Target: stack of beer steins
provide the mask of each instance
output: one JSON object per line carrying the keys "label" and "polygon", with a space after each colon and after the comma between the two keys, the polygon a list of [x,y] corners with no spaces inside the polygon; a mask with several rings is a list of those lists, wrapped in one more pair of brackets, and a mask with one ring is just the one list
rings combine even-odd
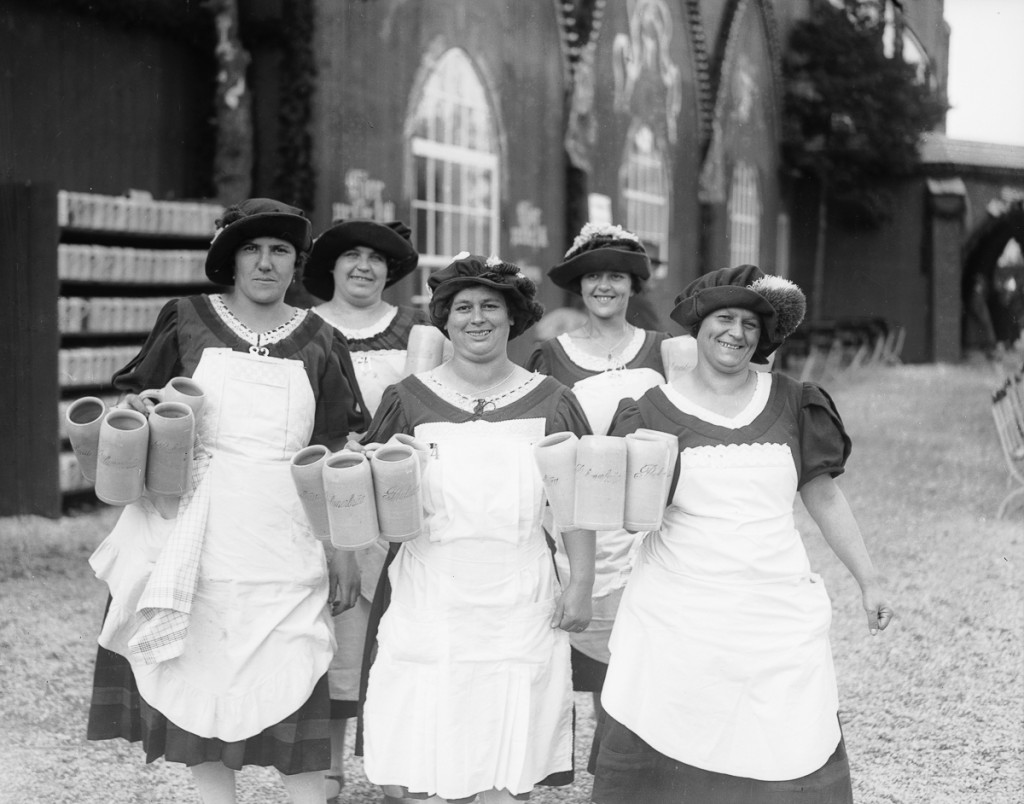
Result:
{"label": "stack of beer steins", "polygon": [[189,491],[196,433],[196,421],[205,400],[203,390],[189,377],[175,377],[163,388],[143,391],[139,396],[153,403],[148,415],[129,408],[109,407],[100,397],[83,397],[69,405],[65,414],[66,431],[83,476],[94,485],[96,496],[109,505],[123,506],[137,501],[146,493],[171,499],[181,497]]}

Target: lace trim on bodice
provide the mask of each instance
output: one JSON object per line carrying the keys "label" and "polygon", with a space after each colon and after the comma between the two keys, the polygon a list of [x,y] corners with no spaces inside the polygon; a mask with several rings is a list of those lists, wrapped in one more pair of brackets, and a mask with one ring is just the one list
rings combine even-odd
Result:
{"label": "lace trim on bodice", "polygon": [[727,417],[710,410],[686,398],[670,385],[664,386],[666,396],[681,411],[714,425],[732,429],[738,429],[748,425],[765,409],[772,386],[772,375],[767,372],[755,372],[756,384],[753,395],[743,410],[732,417]]}
{"label": "lace trim on bodice", "polygon": [[308,311],[296,308],[291,318],[279,326],[269,331],[260,333],[251,329],[237,318],[226,305],[223,294],[211,294],[209,298],[214,311],[231,331],[251,345],[250,351],[261,349],[271,344],[275,344],[291,335],[305,319]]}
{"label": "lace trim on bodice", "polygon": [[339,331],[350,341],[366,340],[381,334],[390,327],[398,312],[398,307],[389,304],[384,314],[375,322],[364,328],[355,328],[344,325],[339,319],[326,310],[327,305],[319,305],[312,310]]}
{"label": "lace trim on bodice", "polygon": [[631,339],[621,351],[610,360],[605,356],[597,356],[589,354],[576,346],[573,339],[566,333],[559,335],[557,339],[571,361],[583,370],[601,372],[625,368],[627,364],[637,356],[644,344],[646,337],[646,331],[640,328],[635,328]]}
{"label": "lace trim on bodice", "polygon": [[687,468],[729,468],[737,466],[750,467],[792,466],[792,453],[787,445],[775,443],[754,443],[752,444],[722,444],[687,448],[680,455],[681,465]]}
{"label": "lace trim on bodice", "polygon": [[473,413],[487,412],[508,406],[522,398],[544,379],[544,375],[532,374],[519,385],[506,392],[494,396],[476,397],[466,395],[441,382],[432,371],[417,375],[427,386],[434,393],[444,401],[462,410]]}

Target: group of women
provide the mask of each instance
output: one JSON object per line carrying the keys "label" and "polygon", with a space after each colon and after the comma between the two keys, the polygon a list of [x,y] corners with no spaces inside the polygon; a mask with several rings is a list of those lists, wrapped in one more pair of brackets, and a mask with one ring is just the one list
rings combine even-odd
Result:
{"label": "group of women", "polygon": [[[833,402],[820,388],[749,367],[766,360],[803,318],[803,295],[793,284],[745,265],[703,275],[680,294],[671,318],[697,342],[697,365],[667,383],[660,351],[666,335],[627,324],[626,305],[650,276],[650,261],[636,236],[618,227],[587,225],[549,278],[583,300],[586,323],[539,346],[523,368],[509,358],[508,341],[525,333],[542,315],[535,284],[508,261],[463,253],[430,276],[427,313],[384,303],[381,292],[414,270],[418,258],[403,224],[341,220],[314,240],[302,211],[270,199],[250,199],[226,211],[207,254],[206,273],[223,290],[168,302],[140,353],[113,378],[126,406],[147,412],[139,393],[183,374],[195,378],[207,396],[198,425],[191,490],[174,505],[147,497],[127,507],[90,562],[111,593],[100,635],[88,737],[141,741],[148,761],[160,757],[189,766],[204,804],[235,802],[235,772],[247,764],[277,768],[291,802],[317,804],[341,796],[346,725],[361,699],[365,772],[387,801],[507,802],[526,799],[537,784],[564,785],[573,778],[574,690],[593,692],[598,720],[590,761],[596,802],[840,802],[852,800],[828,639],[831,606],[820,579],[810,568],[791,514],[797,490],[834,551],[858,580],[871,634],[887,626],[893,614],[849,507],[833,478],[842,472],[851,446]],[[628,435],[643,427],[676,436],[680,449],[661,530],[645,533],[557,528],[548,512],[532,446],[550,433]],[[422,478],[423,528],[419,537],[388,549],[381,543],[354,554],[316,540],[289,477],[290,456],[310,443],[371,452],[399,433],[428,446]],[[439,328],[448,341],[448,358],[432,369],[403,377],[408,333],[417,324]],[[285,293],[298,281],[323,302],[309,310],[288,305]]]}

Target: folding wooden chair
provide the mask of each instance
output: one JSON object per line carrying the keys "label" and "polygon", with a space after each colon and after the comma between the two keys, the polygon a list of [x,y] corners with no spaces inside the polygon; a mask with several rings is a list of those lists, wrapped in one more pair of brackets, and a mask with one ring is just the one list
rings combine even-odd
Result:
{"label": "folding wooden chair", "polygon": [[1006,385],[995,392],[992,401],[992,411],[1002,449],[1009,473],[1008,483],[1013,487],[1000,504],[996,516],[1001,519],[1007,511],[1012,501],[1019,497],[1024,497],[1024,379],[1019,375],[1007,381]]}

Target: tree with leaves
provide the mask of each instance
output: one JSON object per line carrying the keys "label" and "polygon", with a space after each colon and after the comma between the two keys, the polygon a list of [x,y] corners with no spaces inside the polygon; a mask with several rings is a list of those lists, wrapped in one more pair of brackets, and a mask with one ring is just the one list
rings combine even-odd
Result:
{"label": "tree with leaves", "polygon": [[[825,239],[830,207],[839,221],[874,227],[889,219],[894,202],[886,182],[894,177],[911,175],[918,163],[920,136],[942,122],[948,105],[927,70],[904,60],[900,10],[888,24],[879,0],[844,0],[840,6],[826,0],[812,0],[810,17],[795,23],[783,64],[785,83],[783,159],[793,175],[817,181],[819,191],[818,228],[810,314],[821,316],[824,273]],[[891,26],[887,49],[886,24]]]}

